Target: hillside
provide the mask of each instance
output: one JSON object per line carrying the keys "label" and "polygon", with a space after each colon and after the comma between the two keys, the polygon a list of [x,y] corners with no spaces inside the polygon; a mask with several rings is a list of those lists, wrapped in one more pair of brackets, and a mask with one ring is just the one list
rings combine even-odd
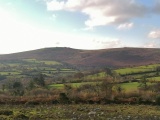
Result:
{"label": "hillside", "polygon": [[112,49],[92,50],[81,50],[69,48],[43,48],[45,49],[40,49],[36,50],[23,52],[11,54],[0,55],[0,61],[5,60],[15,60],[28,59],[47,60],[52,60],[61,62],[69,64],[76,66],[89,67],[100,67],[104,66],[117,67],[123,67],[130,66],[145,65],[155,63],[160,63],[160,49],[146,48],[116,48]]}

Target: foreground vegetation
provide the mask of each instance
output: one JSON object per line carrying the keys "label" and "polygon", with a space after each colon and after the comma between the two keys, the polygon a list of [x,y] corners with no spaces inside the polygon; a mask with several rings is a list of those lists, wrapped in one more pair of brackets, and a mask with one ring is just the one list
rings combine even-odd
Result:
{"label": "foreground vegetation", "polygon": [[93,105],[85,104],[81,105],[76,104],[72,105],[31,105],[0,105],[0,116],[1,120],[11,120],[9,119],[16,120],[54,120],[81,120],[89,120],[93,119],[98,120],[159,120],[160,118],[160,108],[159,106],[139,105],[117,105],[113,104],[107,105],[99,105],[95,104]]}

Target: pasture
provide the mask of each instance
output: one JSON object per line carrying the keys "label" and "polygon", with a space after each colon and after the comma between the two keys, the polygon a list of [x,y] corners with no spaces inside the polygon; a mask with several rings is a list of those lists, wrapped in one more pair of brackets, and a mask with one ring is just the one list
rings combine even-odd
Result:
{"label": "pasture", "polygon": [[136,91],[137,93],[138,89],[138,88],[140,84],[141,83],[136,82],[132,82],[128,83],[123,83],[119,85],[123,88],[121,89],[124,89],[125,92],[129,92]]}
{"label": "pasture", "polygon": [[123,75],[137,73],[150,72],[155,70],[156,68],[156,67],[160,66],[160,64],[152,64],[150,65],[142,66],[132,67],[117,69],[116,68],[115,72],[121,75]]}
{"label": "pasture", "polygon": [[[128,92],[137,92],[140,85],[140,83],[136,82],[132,82],[128,83],[123,83],[117,84],[121,86],[123,90],[127,93]],[[69,85],[73,87],[73,88],[77,88],[83,85],[89,84],[92,85],[99,83],[97,84],[101,84],[103,82],[83,82],[81,83],[69,83],[67,84],[66,82],[66,85]],[[51,90],[51,88],[60,89],[64,89],[65,84],[52,84],[48,86]]]}
{"label": "pasture", "polygon": [[72,83],[58,84],[52,84],[48,86],[50,88],[63,89],[65,85],[70,85],[72,87],[76,87],[76,88],[82,85],[90,84],[94,84],[99,83],[101,82],[83,82],[81,83]]}
{"label": "pasture", "polygon": [[92,75],[85,76],[84,79],[97,80],[101,79],[106,78],[107,74],[104,72],[99,72],[101,73],[97,73]]}
{"label": "pasture", "polygon": [[61,73],[65,75],[74,73],[78,70],[75,69],[73,69],[69,66],[66,66],[59,62],[55,61],[42,61],[34,59],[22,59],[24,60],[14,61],[0,61],[0,74],[1,76],[5,76],[7,78],[13,78],[11,77],[17,78],[26,77],[24,78],[29,78],[37,74],[41,73],[45,75],[46,75],[46,77],[50,78],[56,75],[61,74]]}

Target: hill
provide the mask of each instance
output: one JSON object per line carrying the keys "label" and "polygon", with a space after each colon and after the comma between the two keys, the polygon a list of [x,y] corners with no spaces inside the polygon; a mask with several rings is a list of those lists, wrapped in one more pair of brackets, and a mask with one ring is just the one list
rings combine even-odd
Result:
{"label": "hill", "polygon": [[60,62],[65,63],[79,67],[102,67],[106,66],[113,67],[122,67],[131,66],[146,65],[156,63],[160,63],[160,49],[156,48],[115,48],[111,49],[91,50],[81,50],[69,48],[62,47],[62,48],[57,47],[55,48],[48,48],[40,49],[29,51],[11,54],[0,55],[0,61],[28,59],[47,60],[52,60]]}

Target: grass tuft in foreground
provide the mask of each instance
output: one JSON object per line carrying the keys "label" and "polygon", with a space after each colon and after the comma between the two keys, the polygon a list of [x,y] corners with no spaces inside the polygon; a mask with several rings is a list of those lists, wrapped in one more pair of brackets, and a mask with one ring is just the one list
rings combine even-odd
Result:
{"label": "grass tuft in foreground", "polygon": [[[12,119],[15,120],[21,119],[26,120],[33,120],[37,119],[42,120],[46,119],[49,120],[77,120],[75,119],[84,120],[88,120],[92,119],[97,120],[125,120],[129,119],[130,120],[156,120],[160,119],[160,106],[140,105],[117,105],[113,104],[107,105],[99,105],[95,104],[91,105],[87,104],[76,105],[71,104],[73,105],[40,105],[34,106],[14,105],[0,105],[0,118],[4,120]],[[6,115],[6,111],[8,111],[7,113]]]}

